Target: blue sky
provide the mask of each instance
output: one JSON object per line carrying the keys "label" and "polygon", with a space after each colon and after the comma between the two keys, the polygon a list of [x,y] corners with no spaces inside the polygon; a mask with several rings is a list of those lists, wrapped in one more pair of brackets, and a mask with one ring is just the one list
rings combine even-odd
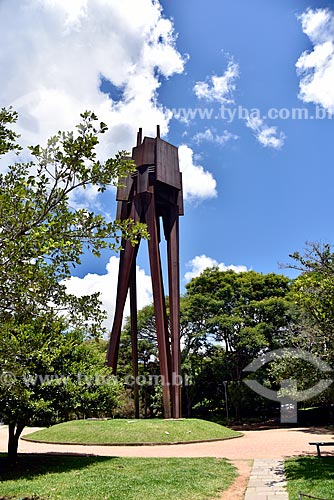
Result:
{"label": "blue sky", "polygon": [[[184,132],[195,153],[200,155],[202,163],[210,169],[217,181],[218,197],[187,211],[183,226],[184,239],[182,257],[187,262],[193,253],[191,245],[197,249],[195,254],[204,253],[220,262],[242,264],[261,272],[279,271],[278,262],[287,262],[289,252],[303,249],[305,241],[333,241],[332,207],[333,199],[333,120],[272,120],[267,123],[275,126],[287,136],[281,149],[262,147],[241,119],[228,124],[222,120],[196,120],[187,126],[171,126],[169,138],[177,143]],[[312,115],[316,109],[314,103],[305,103],[298,98],[299,82],[295,65],[302,52],[313,48],[309,38],[302,31],[298,17],[309,7],[329,6],[329,2],[257,1],[237,0],[233,2],[213,0],[207,2],[186,0],[181,2],[170,0],[163,2],[166,14],[173,17],[175,29],[178,33],[177,45],[180,51],[189,53],[190,57],[186,67],[186,73],[163,85],[160,93],[162,101],[170,107],[205,106],[205,102],[198,103],[192,89],[196,81],[205,79],[207,75],[222,74],[226,66],[226,59],[231,56],[239,66],[240,76],[236,84],[235,103],[249,109],[258,107],[265,116],[269,108],[307,108]],[[214,127],[219,135],[226,129],[240,138],[223,145],[202,142],[199,146],[191,139],[197,132]],[[194,238],[194,226],[197,230]]]}
{"label": "blue sky", "polygon": [[[143,127],[145,135],[153,135],[158,122],[165,138],[179,147],[180,163],[184,178],[185,198],[185,215],[181,220],[181,286],[208,265],[219,264],[222,269],[230,266],[237,270],[253,269],[259,272],[283,272],[293,276],[292,272],[280,269],[279,264],[288,262],[288,255],[296,250],[303,251],[306,241],[333,242],[334,72],[334,2],[294,0],[206,0],[164,0],[153,2],[149,0],[44,0],[22,0],[18,6],[9,0],[0,2],[0,23],[3,42],[0,48],[0,105],[12,104],[20,113],[19,130],[27,144],[41,142],[58,129],[73,128],[83,110],[92,108],[109,126],[110,130],[99,149],[100,157],[106,158],[120,149],[132,149],[138,127]],[[73,293],[100,291],[110,319],[113,311],[118,261],[117,256],[104,251],[101,260],[85,255],[68,286]],[[114,217],[116,192],[112,189],[102,197],[90,189],[71,200],[74,206],[85,206],[99,210],[108,217]],[[145,241],[138,262],[140,307],[151,300],[149,269]],[[296,119],[297,113],[304,113],[304,119]]]}

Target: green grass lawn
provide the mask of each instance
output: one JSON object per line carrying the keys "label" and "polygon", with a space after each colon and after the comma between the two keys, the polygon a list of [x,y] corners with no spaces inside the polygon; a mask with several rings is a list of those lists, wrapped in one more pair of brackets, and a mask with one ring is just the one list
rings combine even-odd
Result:
{"label": "green grass lawn", "polygon": [[39,500],[150,500],[210,500],[218,497],[221,491],[227,489],[236,477],[236,469],[223,459],[207,458],[121,458],[73,456],[34,455],[20,455],[20,462],[17,469],[6,469],[4,455],[0,456],[0,499],[11,498],[18,500],[24,498],[35,498]]}
{"label": "green grass lawn", "polygon": [[114,419],[101,421],[89,420],[83,420],[71,421],[53,426],[49,428],[37,431],[25,436],[25,439],[62,443],[104,444],[125,443],[163,443],[186,442],[200,440],[226,439],[240,436],[242,434],[215,423],[207,421],[195,419],[168,420],[162,419],[136,420]]}
{"label": "green grass lawn", "polygon": [[328,500],[332,500],[334,497],[334,457],[302,457],[302,458],[286,460],[285,465],[286,474],[288,481],[289,500],[298,500],[298,496],[299,492]]}

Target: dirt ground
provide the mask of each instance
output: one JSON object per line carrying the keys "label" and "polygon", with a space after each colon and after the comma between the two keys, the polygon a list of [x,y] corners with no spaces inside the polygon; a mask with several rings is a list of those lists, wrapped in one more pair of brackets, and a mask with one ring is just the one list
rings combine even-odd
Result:
{"label": "dirt ground", "polygon": [[[69,453],[108,456],[160,457],[223,457],[233,460],[246,460],[258,458],[272,458],[277,459],[301,455],[316,455],[316,448],[307,444],[311,441],[332,440],[332,432],[322,428],[274,428],[242,431],[244,435],[239,438],[206,443],[152,446],[97,446],[75,445],[58,445],[42,443],[36,443],[20,440],[19,447],[19,453]],[[0,451],[6,451],[7,445],[7,427],[0,427]],[[325,447],[323,455],[334,453],[334,440],[333,449]],[[30,433],[35,429],[27,428],[23,430],[23,435]]]}
{"label": "dirt ground", "polygon": [[252,460],[234,460],[230,462],[238,469],[238,476],[235,481],[228,490],[223,492],[219,500],[243,500],[252,467]]}

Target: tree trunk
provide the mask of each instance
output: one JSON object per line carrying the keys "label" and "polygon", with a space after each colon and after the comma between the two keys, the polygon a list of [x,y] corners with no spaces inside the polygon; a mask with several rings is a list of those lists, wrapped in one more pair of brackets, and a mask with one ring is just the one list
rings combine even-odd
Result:
{"label": "tree trunk", "polygon": [[18,444],[19,438],[24,428],[24,424],[14,423],[10,423],[8,427],[9,431],[8,448],[8,460],[10,464],[15,465],[17,462],[18,448]]}
{"label": "tree trunk", "polygon": [[186,402],[186,406],[187,418],[191,418],[192,414],[192,399],[191,394],[188,387],[187,386],[185,392]]}
{"label": "tree trunk", "polygon": [[147,418],[148,416],[148,412],[147,395],[147,387],[144,387],[144,418]]}

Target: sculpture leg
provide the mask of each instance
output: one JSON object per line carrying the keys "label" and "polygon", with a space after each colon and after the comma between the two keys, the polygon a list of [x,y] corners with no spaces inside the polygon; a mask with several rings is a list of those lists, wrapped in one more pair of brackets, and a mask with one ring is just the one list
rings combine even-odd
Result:
{"label": "sculpture leg", "polygon": [[[120,259],[118,277],[117,292],[114,318],[107,355],[107,364],[113,368],[114,375],[116,374],[117,368],[117,363],[121,329],[122,322],[125,303],[130,282],[131,271],[136,259],[139,244],[135,247],[127,240],[122,242],[123,249],[120,254]],[[132,203],[129,216],[137,223],[140,219],[135,203]]]}
{"label": "sculpture leg", "polygon": [[153,194],[147,204],[145,218],[150,236],[148,243],[149,254],[152,283],[156,324],[157,335],[159,355],[160,369],[162,380],[164,415],[165,418],[171,418],[170,380],[170,350],[168,338],[168,333],[166,330],[166,318],[165,301],[162,277],[161,262],[160,258],[158,234],[158,222],[155,211],[154,195]]}
{"label": "sculpture leg", "polygon": [[117,363],[121,329],[124,309],[128,291],[132,266],[137,252],[137,248],[132,246],[130,242],[126,241],[124,245],[124,250],[121,251],[120,258],[118,278],[117,294],[114,320],[111,332],[107,355],[107,364],[113,368],[113,373],[116,374],[117,370]]}
{"label": "sculpture leg", "polygon": [[135,414],[135,418],[139,420],[139,398],[138,375],[138,336],[137,313],[137,301],[136,278],[136,264],[135,259],[132,266],[130,281],[130,304],[131,326],[131,334],[132,356],[132,362],[134,381],[134,394]]}
{"label": "sculpture leg", "polygon": [[179,223],[177,207],[171,210],[170,231],[167,241],[168,261],[169,293],[170,319],[171,340],[172,366],[172,386],[173,418],[181,418],[181,373],[180,334],[180,288],[179,265]]}

